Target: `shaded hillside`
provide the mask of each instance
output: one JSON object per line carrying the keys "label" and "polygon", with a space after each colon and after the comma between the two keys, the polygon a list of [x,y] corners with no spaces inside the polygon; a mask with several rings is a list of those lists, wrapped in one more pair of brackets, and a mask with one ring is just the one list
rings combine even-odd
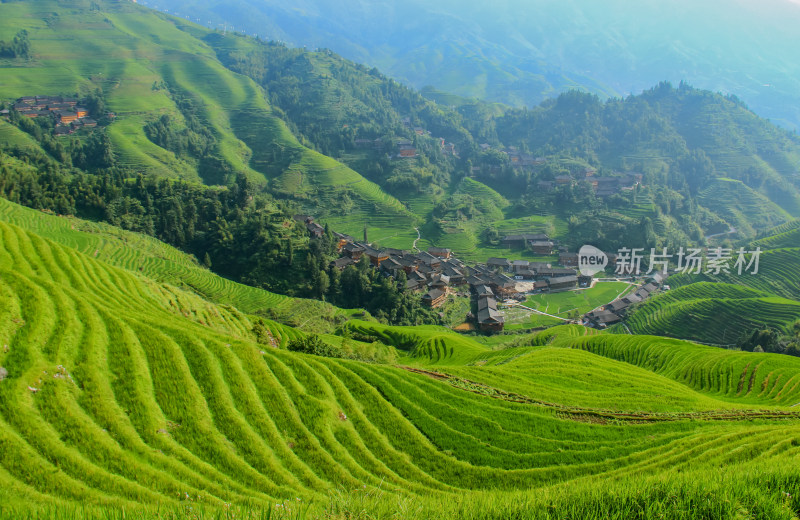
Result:
{"label": "shaded hillside", "polygon": [[[256,79],[268,89],[275,105],[281,107],[291,125],[319,149],[336,156],[407,203],[414,212],[430,222],[434,202],[446,202],[453,193],[453,181],[470,174],[520,204],[513,216],[542,212],[542,208],[563,207],[565,216],[580,212],[594,223],[616,221],[600,231],[602,236],[613,235],[615,225],[644,243],[652,244],[652,238],[639,227],[643,216],[653,221],[654,233],[661,241],[697,241],[697,230],[712,235],[728,226],[741,236],[751,236],[800,212],[797,170],[800,166],[800,140],[757,117],[737,99],[694,89],[682,83],[677,90],[665,83],[638,96],[602,103],[595,97],[572,92],[532,110],[497,112],[485,104],[463,101],[451,108],[438,107],[372,70],[342,59],[328,50],[309,52],[274,44],[256,45],[251,39],[209,36],[225,64]],[[623,199],[568,193],[547,194],[538,184],[566,175],[580,183],[582,168],[599,167],[601,176],[615,171],[644,173],[642,198],[656,202],[650,208],[633,199],[634,211],[628,210],[630,194],[616,189]],[[475,235],[506,217],[483,218],[478,231],[461,229],[454,237],[440,229],[427,229],[428,235],[468,253],[485,241]],[[400,138],[414,144],[417,160],[394,158]],[[443,154],[427,135],[453,143],[458,153],[457,159]],[[728,193],[722,198],[706,197],[721,180],[733,178],[741,183],[725,185]],[[510,146],[539,159],[515,164]],[[477,147],[482,140],[493,144],[493,148]],[[586,215],[587,208],[602,214]],[[741,209],[729,210],[734,201]]]}

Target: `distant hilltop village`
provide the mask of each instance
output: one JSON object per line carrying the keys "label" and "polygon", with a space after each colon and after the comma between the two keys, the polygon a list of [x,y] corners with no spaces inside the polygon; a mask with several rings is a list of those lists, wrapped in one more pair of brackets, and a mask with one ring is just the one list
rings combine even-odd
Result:
{"label": "distant hilltop village", "polygon": [[[52,118],[55,124],[54,134],[58,136],[70,135],[77,129],[83,127],[89,128],[97,126],[97,121],[89,117],[89,109],[79,104],[79,100],[75,98],[59,96],[24,96],[15,101],[11,108],[21,115],[33,119],[43,117]],[[10,109],[6,109],[1,112],[5,116],[10,113]],[[109,117],[113,118],[114,114],[108,113]]]}
{"label": "distant hilltop village", "polygon": [[[354,141],[355,147],[361,149],[369,149],[377,151],[382,151],[387,148],[393,149],[390,154],[393,158],[402,159],[414,158],[419,155],[413,141],[405,138],[392,139],[390,144],[380,138],[372,139],[367,139],[359,138]],[[458,157],[458,153],[453,143],[447,142],[444,138],[432,136],[430,132],[420,127],[413,127],[414,135],[430,139],[437,143],[441,151],[446,155]],[[412,128],[410,117],[405,117],[402,124],[408,128]]]}

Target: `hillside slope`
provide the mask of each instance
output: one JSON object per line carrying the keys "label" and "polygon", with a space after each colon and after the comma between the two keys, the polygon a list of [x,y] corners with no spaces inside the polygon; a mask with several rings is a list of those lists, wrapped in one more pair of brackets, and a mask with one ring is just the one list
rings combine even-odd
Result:
{"label": "hillside slope", "polygon": [[[85,95],[96,90],[102,92],[106,107],[117,115],[107,130],[117,165],[164,176],[176,176],[209,184],[229,184],[239,171],[261,185],[271,180],[278,187],[312,200],[320,193],[338,193],[344,183],[358,204],[349,216],[364,223],[376,210],[387,217],[388,236],[408,231],[414,219],[401,203],[349,168],[302,145],[270,108],[261,89],[250,79],[226,69],[217,59],[215,51],[201,39],[210,32],[128,2],[95,2],[80,0],[69,2],[69,6],[50,0],[42,2],[4,3],[0,39],[9,38],[20,28],[27,30],[31,48],[30,60],[2,60],[5,81],[0,86],[0,98],[8,100],[34,95]],[[194,124],[210,135],[211,149],[200,156],[161,146],[148,137],[145,127],[168,115],[172,131],[181,132]]]}
{"label": "hillside slope", "polygon": [[212,24],[225,23],[239,30],[298,46],[329,48],[349,58],[377,67],[418,89],[431,84],[444,91],[508,103],[517,106],[533,106],[572,87],[604,95],[624,96],[665,79],[690,82],[705,89],[735,93],[760,114],[791,128],[800,124],[797,106],[798,74],[790,49],[800,45],[795,29],[800,13],[794,2],[775,0],[758,7],[744,1],[674,2],[668,5],[656,2],[630,3],[618,0],[596,4],[573,0],[559,2],[506,0],[487,5],[452,1],[430,3],[414,0],[398,4],[376,6],[363,0],[308,0],[289,6],[275,0],[150,0],[150,5]]}
{"label": "hillside slope", "polygon": [[[800,214],[800,190],[797,185],[800,149],[797,137],[754,115],[738,98],[664,83],[639,95],[602,102],[599,98],[572,91],[533,109],[500,111],[477,101],[453,107],[437,105],[373,69],[345,60],[330,51],[295,49],[234,33],[207,30],[190,22],[129,3],[74,1],[68,6],[51,1],[3,3],[0,38],[11,39],[23,27],[31,44],[26,58],[1,59],[0,66],[8,78],[0,87],[0,101],[33,94],[99,95],[117,116],[95,132],[109,137],[110,149],[102,156],[121,176],[134,177],[141,172],[215,184],[231,184],[240,172],[293,206],[342,232],[361,237],[366,224],[370,240],[385,246],[409,249],[421,228],[423,246],[434,242],[476,260],[503,255],[495,234],[546,230],[575,249],[592,238],[603,248],[620,247],[620,235],[647,246],[687,244],[735,227],[732,238],[750,238],[770,226]],[[68,138],[49,136],[52,154],[83,157],[74,147],[91,139],[82,131]],[[0,132],[10,146],[31,144],[29,137],[4,125]],[[604,186],[583,183],[587,171],[596,171]],[[742,205],[736,212],[727,207],[734,201]],[[713,198],[722,186],[725,197]],[[571,216],[579,222],[567,228]]]}
{"label": "hillside slope", "polygon": [[0,221],[18,226],[26,230],[114,266],[140,274],[152,280],[178,287],[218,304],[231,306],[245,313],[262,315],[269,311],[276,315],[290,316],[308,331],[326,332],[332,330],[334,322],[344,319],[347,313],[330,305],[314,300],[291,298],[231,281],[219,276],[200,266],[195,258],[146,235],[121,230],[113,226],[37,211],[0,199]]}
{"label": "hillside slope", "polygon": [[[799,434],[797,415],[777,406],[800,400],[794,380],[800,379],[800,365],[789,359],[775,385],[761,384],[770,391],[738,395],[701,384],[686,385],[671,373],[662,375],[593,354],[562,348],[569,345],[618,344],[619,337],[604,335],[584,338],[571,329],[542,336],[543,342],[558,337],[550,348],[524,347],[485,373],[476,368],[457,376],[464,355],[455,353],[451,374],[440,364],[433,373],[422,368],[432,350],[419,351],[417,373],[394,367],[297,354],[254,343],[248,318],[234,309],[216,306],[174,287],[154,282],[3,222],[0,227],[0,293],[7,304],[0,308],[0,363],[9,373],[0,383],[0,478],[4,508],[61,507],[76,503],[109,509],[155,506],[177,511],[189,500],[198,507],[221,512],[230,503],[254,512],[286,500],[314,501],[330,511],[351,511],[356,505],[345,491],[334,501],[327,493],[358,488],[382,496],[359,506],[393,511],[395,497],[408,496],[420,507],[419,518],[435,518],[444,509],[457,518],[483,501],[486,518],[509,508],[538,516],[548,504],[561,509],[578,499],[567,483],[606,477],[619,484],[588,487],[599,496],[583,500],[586,508],[612,514],[635,493],[657,494],[653,479],[678,478],[678,470],[694,477],[685,492],[688,499],[719,483],[699,476],[710,467],[739,463],[795,492],[784,474],[785,462],[800,453],[786,437]],[[581,404],[541,399],[576,389],[565,381],[540,381],[541,388],[502,376],[526,371],[545,360],[573,367],[572,380],[584,386]],[[613,410],[614,399],[604,400],[602,391],[611,373],[623,374],[632,384],[625,411]],[[745,483],[720,495],[718,507],[728,498],[747,507],[790,508],[772,494],[754,504]],[[773,356],[714,351],[715,359],[698,350],[693,366],[728,356],[769,367]],[[540,499],[513,502],[533,488],[544,488]],[[632,357],[644,346],[625,343],[617,347]],[[493,354],[475,342],[471,354]],[[746,456],[731,449],[732,443],[746,446]],[[738,364],[719,373],[738,376]],[[634,391],[651,387],[658,393]],[[611,490],[623,492],[612,500]]]}
{"label": "hillside slope", "polygon": [[732,345],[744,334],[756,328],[768,327],[786,333],[793,322],[800,319],[800,302],[775,296],[767,292],[758,291],[745,286],[721,283],[695,282],[656,296],[638,305],[626,322],[631,331],[638,334],[660,335],[702,341],[714,344]]}

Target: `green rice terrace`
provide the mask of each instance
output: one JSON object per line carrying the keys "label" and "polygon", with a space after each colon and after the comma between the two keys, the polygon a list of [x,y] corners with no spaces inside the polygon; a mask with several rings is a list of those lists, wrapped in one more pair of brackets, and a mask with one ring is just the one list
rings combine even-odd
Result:
{"label": "green rice terrace", "polygon": [[734,344],[742,334],[755,328],[765,326],[784,331],[800,316],[800,302],[780,297],[739,285],[707,282],[698,282],[666,292],[640,304],[626,323],[632,332],[639,334],[654,334],[685,338],[717,344]]}
{"label": "green rice terrace", "polygon": [[[315,301],[281,295],[219,277],[196,258],[153,238],[98,222],[26,208],[0,198],[0,520],[235,519],[326,520],[519,519],[798,519],[800,510],[800,357],[725,349],[760,327],[793,334],[800,314],[799,198],[794,187],[781,197],[738,180],[745,168],[769,172],[773,191],[789,187],[782,175],[797,164],[795,139],[783,135],[785,158],[763,134],[765,155],[782,164],[778,170],[755,154],[745,163],[727,147],[712,158],[732,170],[698,190],[695,226],[680,227],[676,193],[653,186],[613,195],[608,205],[572,176],[590,164],[569,159],[547,175],[566,174],[567,185],[544,198],[520,185],[538,186],[538,177],[480,163],[505,158],[494,144],[474,166],[440,161],[453,171],[401,198],[385,177],[359,166],[373,161],[403,174],[394,157],[334,148],[332,156],[301,131],[258,77],[262,62],[247,60],[267,43],[202,27],[126,1],[41,0],[1,2],[0,39],[4,45],[21,33],[31,44],[24,57],[0,56],[0,103],[40,95],[87,97],[100,92],[107,111],[97,130],[107,137],[114,167],[90,171],[61,163],[66,176],[115,175],[124,183],[138,175],[239,188],[237,176],[270,195],[288,220],[303,209],[334,230],[360,237],[364,229],[379,247],[445,247],[470,265],[496,255],[557,263],[557,253],[503,247],[503,235],[535,232],[574,242],[635,232],[677,243],[691,234],[725,243],[740,238],[763,249],[758,275],[671,276],[671,288],[630,307],[622,322],[606,332],[567,323],[637,289],[641,281],[603,281],[588,289],[526,296],[519,304],[501,302],[507,334],[460,334],[440,325],[388,326],[385,311],[337,308],[323,289]],[[25,133],[15,108],[0,123],[0,143],[11,167],[49,181],[31,157],[57,161],[41,136]],[[309,84],[325,83],[337,74],[370,75],[374,98],[393,81],[331,55]],[[401,323],[461,323],[475,301],[462,291],[444,307]],[[463,133],[465,162],[469,145],[481,149],[450,110],[420,104],[443,128]],[[209,150],[194,155],[157,138],[162,136],[202,138]],[[334,92],[322,89],[322,113],[355,111],[357,97],[336,108]],[[521,119],[522,129],[556,135],[547,124],[527,125],[525,114],[509,112],[506,133]],[[325,256],[308,256],[315,273],[337,274]],[[421,156],[407,170],[434,178],[430,160]],[[584,194],[598,219],[583,219]],[[8,194],[33,186],[8,182]],[[259,199],[239,190],[242,206]],[[313,124],[316,113],[299,107]],[[387,119],[404,117],[392,107]],[[423,137],[420,151],[435,140]]]}
{"label": "green rice terrace", "polygon": [[0,364],[0,518],[123,518],[205,518],[792,518],[800,509],[800,484],[796,476],[800,440],[800,360],[786,356],[733,352],[672,339],[604,334],[577,326],[555,327],[539,333],[486,342],[436,327],[391,327],[368,321],[350,321],[329,340],[337,347],[347,341],[356,349],[378,343],[397,350],[397,363],[379,364],[290,352],[281,345],[306,333],[266,320],[267,342],[254,333],[257,318],[232,304],[219,304],[158,278],[158,273],[180,258],[154,243],[146,247],[126,233],[128,241],[150,253],[134,254],[124,240],[103,235],[103,228],[72,229],[70,220],[5,206],[0,216]]}

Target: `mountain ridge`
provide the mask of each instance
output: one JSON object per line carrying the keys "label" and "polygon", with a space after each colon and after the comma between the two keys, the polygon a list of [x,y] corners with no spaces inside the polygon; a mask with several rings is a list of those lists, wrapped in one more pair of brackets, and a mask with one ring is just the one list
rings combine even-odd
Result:
{"label": "mountain ridge", "polygon": [[305,2],[292,10],[275,1],[247,0],[201,4],[193,0],[150,0],[148,5],[211,23],[213,27],[234,26],[240,31],[309,48],[331,48],[349,58],[378,67],[390,75],[419,89],[428,85],[457,94],[521,106],[533,106],[568,89],[577,88],[605,96],[628,96],[662,80],[691,82],[701,88],[735,94],[748,102],[759,114],[794,129],[799,121],[793,89],[798,83],[797,67],[788,49],[798,45],[793,25],[800,17],[800,9],[791,1],[775,0],[755,9],[747,2],[680,2],[668,8],[657,2],[645,2],[632,6],[625,2],[607,2],[601,7],[581,1],[553,3],[509,0],[487,7],[471,3],[444,2],[433,5],[415,1],[396,6],[391,3],[376,4],[353,0],[344,5],[321,1]]}

